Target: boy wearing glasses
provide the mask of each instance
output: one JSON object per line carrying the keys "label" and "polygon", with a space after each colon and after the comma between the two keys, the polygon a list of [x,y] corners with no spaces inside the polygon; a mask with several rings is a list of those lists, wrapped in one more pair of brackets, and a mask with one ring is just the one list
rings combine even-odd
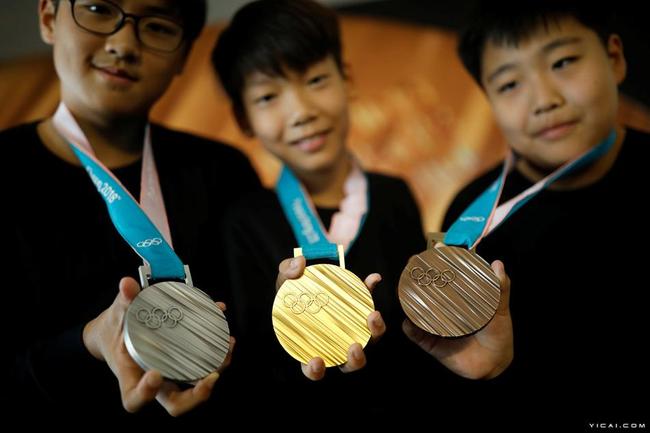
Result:
{"label": "boy wearing glasses", "polygon": [[[144,202],[154,195],[159,206],[149,215],[184,263],[191,267],[194,285],[209,293],[213,299],[223,299],[224,293],[214,292],[224,278],[218,231],[222,212],[234,198],[259,187],[259,181],[246,158],[229,147],[148,123],[148,111],[182,70],[190,48],[204,24],[206,4],[204,0],[39,0],[40,31],[44,41],[52,46],[55,68],[60,79],[61,103],[55,115],[39,122],[19,126],[0,133],[0,141],[9,161],[24,164],[24,170],[2,177],[12,208],[1,237],[12,254],[4,268],[11,294],[10,304],[27,315],[14,318],[11,342],[15,354],[14,393],[15,414],[69,413],[113,419],[135,412],[141,417],[186,413],[210,397],[218,372],[184,388],[163,379],[158,371],[140,369],[126,350],[122,330],[126,310],[141,288],[134,278],[141,261],[114,227],[103,200],[122,199],[88,176],[71,144],[81,136],[88,142],[96,158],[147,211]],[[69,125],[76,127],[79,134],[70,136]],[[153,180],[150,188],[144,188],[145,179]],[[147,404],[155,399],[161,404]]]}

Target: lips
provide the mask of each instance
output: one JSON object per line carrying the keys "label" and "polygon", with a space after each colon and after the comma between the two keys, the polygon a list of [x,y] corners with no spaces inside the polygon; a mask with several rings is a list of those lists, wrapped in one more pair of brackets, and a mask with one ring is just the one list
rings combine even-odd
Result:
{"label": "lips", "polygon": [[560,139],[570,134],[573,130],[577,123],[574,119],[569,121],[565,121],[552,123],[548,126],[545,126],[535,131],[532,135],[536,138],[540,138],[546,140],[555,140]]}
{"label": "lips", "polygon": [[112,66],[103,66],[93,65],[94,68],[102,73],[106,77],[115,81],[124,82],[136,82],[140,79],[136,74],[123,68]]}
{"label": "lips", "polygon": [[332,130],[330,129],[326,129],[312,134],[306,135],[298,139],[290,141],[289,144],[297,147],[301,150],[309,153],[318,151],[324,146],[327,139],[327,137]]}

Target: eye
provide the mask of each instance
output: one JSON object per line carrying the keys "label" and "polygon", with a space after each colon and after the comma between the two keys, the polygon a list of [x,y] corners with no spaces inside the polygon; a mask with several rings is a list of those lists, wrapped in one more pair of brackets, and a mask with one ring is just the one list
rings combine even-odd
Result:
{"label": "eye", "polygon": [[329,78],[329,74],[321,74],[314,76],[307,81],[308,85],[312,86],[316,86],[324,84],[328,79]]}
{"label": "eye", "polygon": [[98,3],[90,3],[92,4],[83,5],[84,8],[89,12],[93,14],[102,15],[113,15],[114,11],[110,8],[105,5]]}
{"label": "eye", "polygon": [[563,69],[575,62],[580,58],[576,56],[567,56],[569,57],[564,57],[557,61],[552,64],[552,69],[556,70],[559,69]]}
{"label": "eye", "polygon": [[516,88],[518,84],[517,81],[510,81],[506,83],[501,85],[497,88],[497,92],[498,94],[502,94],[511,91]]}
{"label": "eye", "polygon": [[[113,5],[112,4],[99,1],[87,0],[78,0],[74,5],[73,14],[76,20],[81,20],[82,22],[91,26],[105,23],[111,20],[118,20],[120,15],[120,10]],[[93,19],[93,23],[89,22]]]}
{"label": "eye", "polygon": [[147,23],[145,28],[146,32],[155,33],[166,36],[176,36],[180,31],[179,27],[170,23],[164,22],[160,20],[158,21],[152,21]]}
{"label": "eye", "polygon": [[259,106],[264,106],[269,104],[270,103],[275,99],[277,95],[273,93],[267,93],[255,98],[253,101],[254,105]]}

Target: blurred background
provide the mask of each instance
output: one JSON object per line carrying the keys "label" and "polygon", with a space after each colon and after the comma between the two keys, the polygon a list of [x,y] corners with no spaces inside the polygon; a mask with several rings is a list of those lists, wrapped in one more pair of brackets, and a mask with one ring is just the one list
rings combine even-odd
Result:
{"label": "blurred background", "polygon": [[[434,231],[438,229],[448,203],[462,186],[481,172],[494,165],[503,156],[504,143],[496,128],[483,93],[465,72],[455,54],[456,33],[472,0],[355,0],[322,0],[340,11],[343,36],[344,58],[350,69],[352,95],[349,146],[365,168],[405,178],[413,189],[422,210],[425,230]],[[257,143],[239,132],[231,116],[229,104],[211,70],[209,55],[220,29],[229,18],[247,0],[209,0],[209,24],[196,42],[183,75],[179,77],[153,111],[152,120],[168,126],[226,142],[243,150],[249,157],[266,185],[273,186],[280,164]],[[58,82],[52,65],[50,50],[40,39],[37,16],[38,0],[2,0],[3,12],[0,18],[0,98],[4,106],[0,112],[0,129],[52,115],[58,101]],[[650,132],[650,58],[648,18],[631,0],[622,0],[615,5],[628,64],[628,76],[621,89],[623,93],[620,116],[626,124]]]}

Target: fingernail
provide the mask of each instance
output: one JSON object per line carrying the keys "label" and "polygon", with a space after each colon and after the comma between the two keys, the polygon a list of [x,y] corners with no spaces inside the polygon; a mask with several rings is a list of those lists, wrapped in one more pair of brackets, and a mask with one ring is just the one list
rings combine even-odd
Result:
{"label": "fingernail", "polygon": [[208,377],[208,386],[213,387],[216,382],[219,378],[220,376],[218,372],[212,372]]}
{"label": "fingernail", "polygon": [[321,372],[322,368],[322,366],[320,363],[316,362],[314,363],[310,363],[310,367],[312,372],[317,374]]}
{"label": "fingernail", "polygon": [[290,265],[290,269],[294,270],[295,269],[297,268],[297,261],[294,257],[293,259],[291,259]]}

